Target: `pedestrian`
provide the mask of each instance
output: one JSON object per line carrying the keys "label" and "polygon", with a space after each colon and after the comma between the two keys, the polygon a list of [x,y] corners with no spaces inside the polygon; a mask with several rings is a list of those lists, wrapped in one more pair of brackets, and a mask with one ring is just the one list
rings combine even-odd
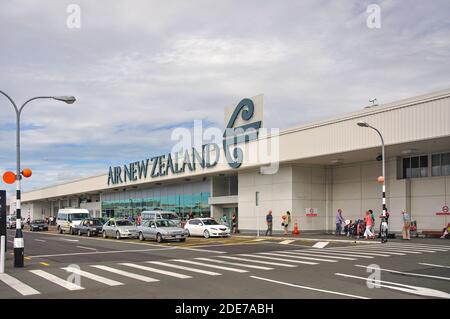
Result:
{"label": "pedestrian", "polygon": [[449,224],[448,222],[447,227],[444,228],[442,234],[443,235],[439,238],[443,239],[447,237],[449,235],[450,231],[450,222]]}
{"label": "pedestrian", "polygon": [[365,240],[369,239],[373,239],[374,238],[374,234],[371,231],[372,226],[373,222],[372,223],[372,218],[370,215],[370,211],[368,211],[366,212],[365,221],[365,230],[364,234]]}
{"label": "pedestrian", "polygon": [[227,217],[225,213],[224,213],[222,217],[221,218],[221,223],[225,226],[227,226]]}
{"label": "pedestrian", "polygon": [[191,209],[188,215],[188,220],[192,219],[194,217]]}
{"label": "pedestrian", "polygon": [[138,214],[137,219],[137,225],[140,226],[141,222],[141,216],[142,215]]}
{"label": "pedestrian", "polygon": [[233,233],[237,233],[238,232],[237,229],[237,217],[235,213],[233,213],[232,218],[232,231]]}
{"label": "pedestrian", "polygon": [[273,220],[272,212],[270,209],[267,215],[266,214],[266,219],[267,229],[265,235],[266,236],[268,236],[269,233],[271,237],[272,236]]}
{"label": "pedestrian", "polygon": [[403,231],[402,229],[403,240],[410,240],[410,235],[411,219],[410,215],[405,211],[407,210],[402,210],[403,220]]}
{"label": "pedestrian", "polygon": [[340,237],[342,229],[342,224],[344,221],[344,217],[342,215],[342,209],[338,209],[336,216],[335,222],[336,224],[336,231],[335,235]]}
{"label": "pedestrian", "polygon": [[371,215],[372,223],[371,231],[374,235],[375,234],[374,230],[375,226],[375,219],[373,210],[369,209],[370,217]]}
{"label": "pedestrian", "polygon": [[282,226],[284,227],[284,231],[283,235],[288,235],[288,228],[291,222],[291,215],[289,211],[288,212],[287,210],[286,215],[283,215],[283,219]]}

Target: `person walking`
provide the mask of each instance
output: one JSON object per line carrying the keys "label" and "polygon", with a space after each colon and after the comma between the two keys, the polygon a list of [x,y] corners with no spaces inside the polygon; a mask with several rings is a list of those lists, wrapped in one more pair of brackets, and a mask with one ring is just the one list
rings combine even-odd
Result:
{"label": "person walking", "polygon": [[410,240],[410,235],[411,219],[410,215],[404,210],[402,210],[403,220],[403,231],[402,229],[403,240]]}
{"label": "person walking", "polygon": [[237,217],[235,213],[233,213],[232,218],[232,231],[233,233],[237,233],[238,232],[237,227]]}
{"label": "person walking", "polygon": [[291,215],[289,211],[288,212],[287,210],[286,215],[283,216],[283,219],[282,226],[284,226],[284,231],[283,235],[288,235],[288,228],[291,222]]}
{"label": "person walking", "polygon": [[265,233],[265,236],[268,236],[269,233],[271,237],[272,236],[273,220],[272,212],[270,209],[267,215],[266,214],[266,219],[267,229]]}
{"label": "person walking", "polygon": [[369,212],[372,220],[372,224],[371,231],[374,235],[375,234],[375,230],[374,232],[375,226],[375,219],[373,210],[370,209]]}
{"label": "person walking", "polygon": [[372,218],[370,215],[370,211],[367,211],[366,213],[365,220],[365,224],[366,226],[364,236],[366,241],[368,239],[372,239],[374,238],[374,234],[371,231],[372,226],[373,222],[372,223]]}
{"label": "person walking", "polygon": [[344,217],[342,215],[342,210],[340,209],[338,209],[336,216],[335,222],[336,224],[336,230],[335,234],[336,236],[340,236],[342,231],[342,223],[344,223]]}
{"label": "person walking", "polygon": [[221,218],[221,223],[225,226],[227,226],[228,222],[227,221],[227,217],[225,213],[224,213],[222,217]]}
{"label": "person walking", "polygon": [[138,214],[137,219],[137,225],[140,226],[141,224],[141,216],[142,215]]}

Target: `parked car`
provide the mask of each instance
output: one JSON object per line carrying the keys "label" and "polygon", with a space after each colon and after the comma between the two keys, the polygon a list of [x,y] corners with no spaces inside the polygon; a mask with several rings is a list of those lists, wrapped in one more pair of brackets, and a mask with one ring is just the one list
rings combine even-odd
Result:
{"label": "parked car", "polygon": [[102,234],[103,226],[102,220],[98,219],[83,219],[80,223],[79,225],[73,226],[73,231],[80,236],[84,234],[86,234],[88,237],[95,236]]}
{"label": "parked car", "polygon": [[213,237],[230,236],[230,229],[226,226],[218,223],[215,219],[211,218],[195,218],[187,221],[184,227],[188,232],[190,236],[202,236],[206,238]]}
{"label": "parked car", "polygon": [[164,220],[171,220],[175,225],[179,227],[181,224],[181,219],[179,215],[173,212],[169,211],[159,211],[153,210],[151,211],[142,211],[141,214],[141,224],[148,220],[155,220],[159,219]]}
{"label": "parked car", "polygon": [[113,218],[103,225],[102,234],[104,238],[110,237],[114,237],[118,240],[122,238],[137,238],[137,231],[136,227],[130,221],[126,219],[115,219]]}
{"label": "parked car", "polygon": [[74,234],[73,227],[79,225],[83,219],[89,218],[89,211],[85,209],[59,209],[57,216],[57,231],[61,234],[64,232],[69,232],[70,234]]}
{"label": "parked car", "polygon": [[30,231],[39,231],[43,230],[44,231],[48,231],[48,223],[47,223],[43,220],[35,220],[30,223]]}
{"label": "parked car", "polygon": [[145,221],[142,225],[137,227],[138,235],[139,238],[142,242],[146,239],[154,239],[158,242],[162,242],[168,240],[177,240],[181,242],[186,240],[188,233],[185,229],[178,227],[173,221],[169,220],[161,220],[149,220]]}

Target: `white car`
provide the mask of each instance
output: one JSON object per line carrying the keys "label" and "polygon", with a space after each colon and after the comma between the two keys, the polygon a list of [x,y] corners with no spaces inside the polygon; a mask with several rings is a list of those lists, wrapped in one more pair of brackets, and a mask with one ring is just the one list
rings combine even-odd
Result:
{"label": "white car", "polygon": [[213,237],[230,236],[230,229],[226,226],[218,223],[215,219],[211,218],[195,218],[187,221],[184,227],[188,232],[190,236],[202,236],[206,238]]}

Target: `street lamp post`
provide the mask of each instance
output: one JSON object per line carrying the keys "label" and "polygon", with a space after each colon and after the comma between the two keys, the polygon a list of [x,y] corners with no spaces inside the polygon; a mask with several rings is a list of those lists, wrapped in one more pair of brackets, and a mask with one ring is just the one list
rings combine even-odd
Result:
{"label": "street lamp post", "polygon": [[372,126],[365,122],[358,122],[357,125],[361,127],[371,128],[377,132],[381,140],[382,148],[382,178],[383,176],[382,183],[382,201],[383,217],[387,216],[386,215],[386,201],[385,176],[385,149],[384,140],[382,135],[380,131],[376,128]]}
{"label": "street lamp post", "polygon": [[15,109],[16,115],[16,231],[14,241],[14,267],[24,267],[24,243],[22,230],[21,209],[21,180],[20,157],[20,118],[22,111],[26,105],[30,102],[34,100],[41,99],[53,99],[64,102],[70,104],[74,103],[76,101],[75,97],[71,96],[42,96],[34,97],[28,100],[19,108],[11,97],[4,92],[0,90],[0,94],[4,95],[11,103]]}

